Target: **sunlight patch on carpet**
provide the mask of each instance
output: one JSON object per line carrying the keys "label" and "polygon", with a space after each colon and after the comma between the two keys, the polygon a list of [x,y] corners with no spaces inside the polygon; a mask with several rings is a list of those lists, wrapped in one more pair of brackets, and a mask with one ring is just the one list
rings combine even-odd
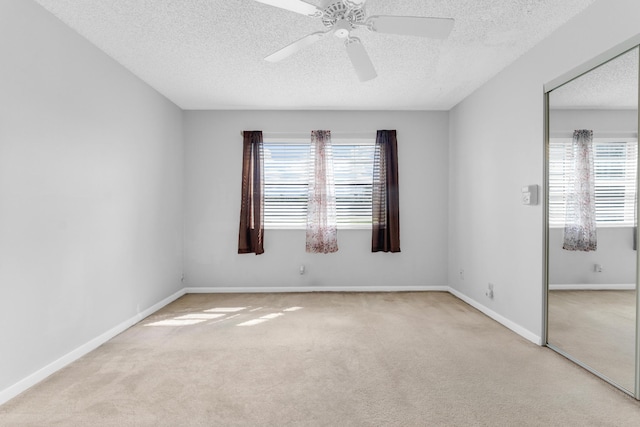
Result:
{"label": "sunlight patch on carpet", "polygon": [[218,307],[210,309],[204,310],[205,312],[218,313],[233,313],[241,311],[246,309],[249,307]]}

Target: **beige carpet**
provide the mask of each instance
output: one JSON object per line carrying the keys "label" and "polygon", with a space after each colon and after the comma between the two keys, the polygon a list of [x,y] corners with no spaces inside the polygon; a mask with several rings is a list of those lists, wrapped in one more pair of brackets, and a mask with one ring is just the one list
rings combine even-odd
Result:
{"label": "beige carpet", "polygon": [[0,426],[234,426],[239,425],[392,426],[639,426],[640,404],[550,350],[531,344],[447,293],[319,293],[310,294],[208,295],[187,295],[1,407]]}
{"label": "beige carpet", "polygon": [[552,344],[614,381],[626,389],[632,391],[634,387],[635,363],[636,296],[635,290],[584,290],[574,291],[560,290],[549,292],[549,325],[548,341]]}

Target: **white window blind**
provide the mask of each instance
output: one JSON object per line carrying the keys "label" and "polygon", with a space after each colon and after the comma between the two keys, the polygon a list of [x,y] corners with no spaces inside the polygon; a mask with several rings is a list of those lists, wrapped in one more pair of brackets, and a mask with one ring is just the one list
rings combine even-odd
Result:
{"label": "white window blind", "polygon": [[[637,140],[631,139],[594,139],[593,146],[595,195],[596,201],[596,222],[598,227],[608,227],[633,226],[636,191],[637,157]],[[553,227],[563,227],[565,223],[565,206],[570,184],[571,173],[569,159],[572,147],[572,138],[551,138],[549,152],[549,224]]]}
{"label": "white window blind", "polygon": [[310,156],[310,143],[281,143],[264,141],[264,222],[265,228],[277,229],[282,228],[305,228],[308,194],[308,171]]}
{"label": "white window blind", "polygon": [[[264,221],[266,229],[306,229],[306,217],[308,182],[311,164],[309,151],[311,146],[308,141],[288,142],[264,141]],[[336,193],[337,218],[338,228],[367,228],[371,226],[371,217],[374,141],[351,141],[347,139],[340,141],[333,141],[334,180]]]}

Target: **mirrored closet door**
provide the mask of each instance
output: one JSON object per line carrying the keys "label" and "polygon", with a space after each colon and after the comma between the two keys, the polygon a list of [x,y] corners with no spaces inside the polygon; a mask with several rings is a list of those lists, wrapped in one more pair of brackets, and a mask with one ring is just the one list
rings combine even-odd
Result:
{"label": "mirrored closet door", "polygon": [[638,356],[637,352],[638,310],[637,280],[638,262],[637,239],[638,113],[639,48],[630,50],[547,92],[546,201],[547,298],[547,345],[639,399],[637,382]]}

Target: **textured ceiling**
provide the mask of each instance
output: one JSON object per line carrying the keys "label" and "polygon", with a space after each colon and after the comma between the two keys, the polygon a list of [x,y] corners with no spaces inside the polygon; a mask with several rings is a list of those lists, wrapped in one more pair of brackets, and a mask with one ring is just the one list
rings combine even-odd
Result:
{"label": "textured ceiling", "polygon": [[634,49],[604,64],[552,91],[549,100],[550,108],[555,109],[638,109],[638,72],[639,56],[638,47]]}
{"label": "textured ceiling", "polygon": [[[455,18],[455,27],[447,40],[437,40],[373,33],[363,28],[352,33],[362,40],[379,74],[376,79],[362,83],[356,77],[341,40],[331,36],[278,63],[265,62],[263,58],[309,33],[326,30],[319,19],[301,15],[250,0],[34,0],[183,109],[405,109],[414,110],[431,109],[448,110],[477,88],[595,0],[367,0],[366,7],[368,15],[409,15]],[[322,7],[327,1],[307,0]]]}

